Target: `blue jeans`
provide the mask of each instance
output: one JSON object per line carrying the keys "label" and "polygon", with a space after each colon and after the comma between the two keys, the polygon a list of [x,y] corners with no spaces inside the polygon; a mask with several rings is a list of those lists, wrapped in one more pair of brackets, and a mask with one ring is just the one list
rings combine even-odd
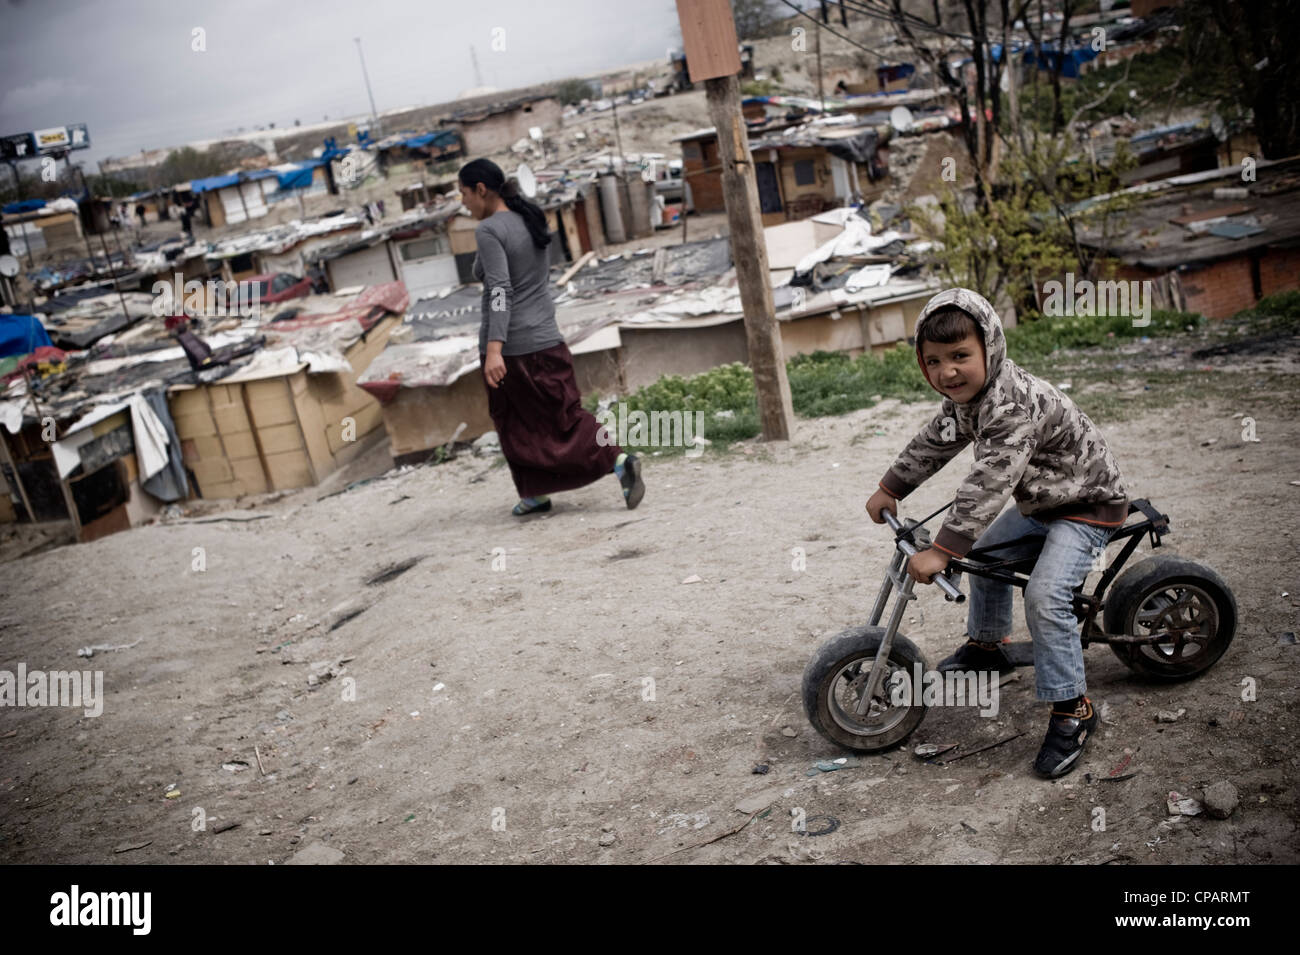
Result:
{"label": "blue jeans", "polygon": [[[1039,554],[1024,593],[1026,623],[1033,639],[1036,689],[1039,701],[1054,702],[1071,699],[1086,692],[1085,668],[1079,635],[1080,624],[1072,609],[1073,588],[1082,583],[1093,565],[1095,553],[1103,553],[1114,529],[1065,519],[1043,522],[1021,515],[1013,503],[987,528],[974,545],[981,548],[1033,534],[1034,540],[992,552],[989,559],[1004,560]],[[968,574],[969,592],[968,637],[981,641],[996,642],[1011,634],[1014,585]]]}

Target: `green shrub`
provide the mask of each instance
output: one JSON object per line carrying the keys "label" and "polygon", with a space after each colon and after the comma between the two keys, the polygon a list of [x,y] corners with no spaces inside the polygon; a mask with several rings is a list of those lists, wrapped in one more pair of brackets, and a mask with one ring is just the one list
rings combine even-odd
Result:
{"label": "green shrub", "polygon": [[1289,328],[1300,326],[1300,291],[1287,291],[1262,298],[1252,308],[1241,311],[1232,317],[1234,321],[1249,321],[1262,323],[1269,328]]}
{"label": "green shrub", "polygon": [[1132,316],[1099,316],[1043,317],[1030,321],[1024,321],[1005,331],[1009,358],[1018,362],[1026,358],[1045,356],[1058,349],[1084,348],[1146,337],[1164,337],[1183,333],[1189,325],[1199,329],[1208,323],[1200,314],[1156,309],[1150,316],[1150,324],[1136,327]]}
{"label": "green shrub", "polygon": [[880,355],[865,353],[853,359],[841,352],[820,351],[792,358],[787,365],[794,409],[800,415],[806,417],[839,414],[874,405],[873,395],[910,400],[923,399],[933,393],[921,375],[913,346],[901,344]]}

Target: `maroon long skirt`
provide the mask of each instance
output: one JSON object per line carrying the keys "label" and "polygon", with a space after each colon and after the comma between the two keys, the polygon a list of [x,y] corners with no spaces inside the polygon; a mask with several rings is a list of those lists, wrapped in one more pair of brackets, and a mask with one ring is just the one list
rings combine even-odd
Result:
{"label": "maroon long skirt", "polygon": [[596,418],[582,407],[569,348],[563,343],[538,352],[517,356],[503,356],[508,373],[496,389],[483,382],[488,394],[489,411],[520,497],[534,497],[582,487],[610,474],[622,449],[612,444],[602,446],[597,437],[602,429]]}

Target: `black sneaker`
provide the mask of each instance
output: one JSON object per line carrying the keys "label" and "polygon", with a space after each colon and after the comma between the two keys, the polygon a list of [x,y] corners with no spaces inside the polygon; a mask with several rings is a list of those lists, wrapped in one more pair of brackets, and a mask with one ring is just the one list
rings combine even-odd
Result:
{"label": "black sneaker", "polygon": [[964,671],[1008,673],[1013,671],[1015,667],[999,643],[983,643],[973,640],[969,640],[954,653],[940,662],[937,668],[939,672]]}
{"label": "black sneaker", "polygon": [[645,488],[641,475],[640,460],[635,454],[629,454],[623,463],[623,472],[620,482],[623,488],[627,509],[635,509],[644,496]]}
{"label": "black sneaker", "polygon": [[1034,764],[1035,771],[1044,778],[1057,778],[1068,773],[1074,769],[1089,737],[1094,731],[1099,721],[1099,714],[1085,696],[1073,713],[1064,713],[1052,710],[1046,737]]}

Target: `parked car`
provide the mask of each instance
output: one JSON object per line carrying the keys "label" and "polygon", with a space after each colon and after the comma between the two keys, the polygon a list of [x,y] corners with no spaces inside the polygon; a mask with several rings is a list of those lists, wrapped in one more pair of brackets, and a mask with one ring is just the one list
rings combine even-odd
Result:
{"label": "parked car", "polygon": [[253,276],[245,281],[257,283],[258,300],[261,305],[273,304],[308,295],[312,293],[312,282],[309,276],[300,278],[289,273],[282,272]]}

